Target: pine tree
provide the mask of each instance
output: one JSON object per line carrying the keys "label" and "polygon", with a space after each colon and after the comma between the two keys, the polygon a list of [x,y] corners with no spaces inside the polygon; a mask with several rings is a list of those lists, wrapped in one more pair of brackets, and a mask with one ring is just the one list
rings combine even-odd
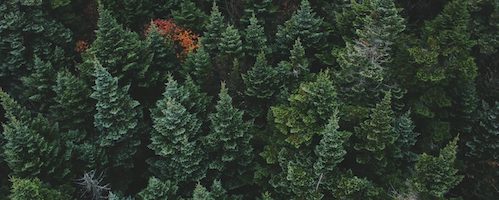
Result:
{"label": "pine tree", "polygon": [[219,51],[224,54],[230,57],[230,58],[234,58],[239,57],[242,51],[242,44],[241,37],[237,29],[233,25],[229,25],[221,35],[221,40],[219,46]]}
{"label": "pine tree", "polygon": [[97,25],[96,38],[89,49],[90,54],[94,55],[109,72],[114,76],[119,78],[124,83],[128,83],[139,80],[143,81],[145,74],[149,67],[148,54],[146,50],[147,46],[143,42],[139,40],[139,36],[135,33],[124,29],[116,20],[109,11],[100,6],[99,7],[99,19]]}
{"label": "pine tree", "polygon": [[274,94],[278,92],[279,88],[279,76],[278,71],[268,64],[265,57],[265,53],[262,51],[257,55],[256,61],[254,65],[247,73],[242,75],[243,80],[246,86],[246,95],[260,99],[265,99],[267,100],[273,98]]}
{"label": "pine tree", "polygon": [[251,18],[249,20],[249,24],[246,28],[244,34],[244,47],[245,53],[254,58],[255,57],[262,51],[269,54],[269,50],[267,46],[267,38],[266,38],[263,26],[258,23],[258,19],[256,17],[254,13]]}
{"label": "pine tree", "polygon": [[189,54],[186,59],[182,65],[181,73],[185,76],[190,75],[195,82],[199,84],[207,84],[213,76],[212,71],[212,63],[210,55],[206,51],[202,44],[199,48]]}
{"label": "pine tree", "polygon": [[148,49],[152,55],[150,66],[145,74],[145,82],[143,86],[150,88],[153,88],[161,85],[166,81],[167,73],[171,73],[176,72],[176,68],[179,64],[176,55],[173,42],[171,39],[167,39],[159,33],[157,26],[153,23],[151,23],[150,26],[146,41]]}
{"label": "pine tree", "polygon": [[338,121],[337,110],[331,117],[328,122],[324,128],[321,132],[322,138],[319,143],[315,148],[315,153],[318,157],[317,161],[314,165],[314,169],[320,174],[327,174],[326,178],[333,178],[329,176],[332,175],[334,171],[337,171],[337,165],[342,162],[346,154],[345,145],[352,133],[345,131],[340,131]]}
{"label": "pine tree", "polygon": [[[220,171],[229,170],[233,171],[242,170],[252,162],[252,153],[253,149],[250,143],[252,137],[249,133],[250,124],[243,121],[243,112],[236,108],[232,104],[232,99],[229,95],[225,83],[222,83],[218,101],[215,107],[215,112],[209,115],[210,125],[210,132],[205,139],[205,144],[210,153],[210,168]],[[228,175],[227,172],[224,174]]]}
{"label": "pine tree", "polygon": [[24,179],[13,177],[11,179],[12,184],[11,193],[9,196],[10,199],[15,200],[25,200],[29,199],[44,200],[66,200],[72,198],[67,194],[65,194],[57,190],[52,189],[45,186],[38,178],[30,179]]}
{"label": "pine tree", "polygon": [[290,54],[289,61],[281,61],[278,65],[278,71],[283,75],[282,81],[290,92],[297,88],[301,82],[308,79],[310,75],[309,62],[305,54],[305,50],[300,39],[301,38],[296,39],[292,49],[290,50]]}
{"label": "pine tree", "polygon": [[93,110],[92,100],[90,97],[91,89],[84,81],[77,77],[67,70],[61,70],[57,75],[54,86],[51,87],[55,94],[54,99],[55,103],[50,108],[51,113],[50,115],[53,120],[59,122],[61,129],[65,130],[76,129],[85,130],[91,122]]}
{"label": "pine tree", "polygon": [[192,200],[216,200],[211,197],[211,193],[203,186],[199,183],[198,183],[195,188],[193,192],[193,195]]}
{"label": "pine tree", "polygon": [[423,28],[422,44],[418,47],[410,48],[409,51],[415,62],[418,64],[417,77],[420,81],[438,82],[445,79],[449,79],[457,77],[469,80],[475,79],[477,72],[477,67],[470,53],[470,51],[474,44],[470,37],[470,33],[469,26],[470,16],[468,8],[468,1],[450,1],[444,8],[441,14],[434,19],[426,23]]}
{"label": "pine tree", "polygon": [[365,164],[376,168],[378,173],[383,173],[383,168],[387,166],[388,160],[387,156],[390,148],[394,143],[398,137],[398,136],[393,127],[394,119],[394,114],[391,108],[391,101],[392,97],[391,92],[387,92],[381,102],[377,104],[375,108],[371,109],[368,119],[361,123],[360,126],[355,128],[355,134],[359,141],[353,146],[359,153],[356,161],[361,164]]}
{"label": "pine tree", "polygon": [[441,198],[451,189],[457,185],[462,180],[463,176],[457,174],[459,170],[454,167],[454,163],[456,159],[458,137],[456,137],[446,145],[440,152],[439,156],[437,157],[423,153],[419,158],[416,164],[413,183],[419,193],[420,192],[424,195],[428,195]]}
{"label": "pine tree", "polygon": [[194,114],[189,113],[176,99],[165,96],[165,99],[157,102],[156,109],[161,113],[155,112],[152,114],[154,130],[151,133],[151,143],[148,147],[154,151],[158,158],[153,159],[150,163],[156,176],[164,180],[174,180],[178,183],[181,183],[201,180],[205,175],[206,167],[202,164],[205,158],[201,145],[201,141],[198,140],[200,132],[201,123]]}
{"label": "pine tree", "polygon": [[302,40],[304,47],[310,55],[317,52],[324,45],[325,39],[327,35],[322,29],[324,22],[322,18],[318,18],[312,9],[308,0],[302,0],[299,9],[293,14],[291,18],[282,25],[278,25],[278,30],[276,34],[276,40],[278,52],[282,53],[289,49],[298,38]]}
{"label": "pine tree", "polygon": [[204,32],[203,42],[202,44],[204,45],[206,52],[207,52],[212,56],[218,55],[219,52],[218,49],[219,44],[222,42],[222,33],[226,30],[226,26],[224,20],[224,18],[219,10],[218,6],[214,0],[210,16],[206,25],[206,32]]}
{"label": "pine tree", "polygon": [[411,112],[407,111],[395,121],[394,130],[398,137],[395,143],[396,148],[395,157],[401,159],[406,162],[404,165],[408,165],[408,162],[416,161],[417,155],[410,150],[417,142],[417,138],[420,134],[414,131],[415,126],[410,116]]}
{"label": "pine tree", "polygon": [[65,141],[59,130],[58,124],[54,124],[50,122],[42,115],[31,116],[30,111],[20,105],[5,92],[0,91],[0,101],[6,114],[7,121],[3,123],[3,129],[2,138],[5,142],[2,148],[2,155],[7,164],[12,171],[12,175],[23,178],[30,177],[39,177],[54,184],[59,183],[69,176],[70,163],[66,163],[70,158],[68,154],[71,150],[67,148],[66,144],[72,142],[69,140]]}
{"label": "pine tree", "polygon": [[318,74],[314,81],[306,82],[302,83],[298,89],[288,99],[289,105],[280,105],[271,107],[275,125],[280,132],[286,136],[286,141],[296,147],[298,147],[303,144],[309,144],[312,137],[321,130],[338,107],[336,91],[328,71],[325,71]]}
{"label": "pine tree", "polygon": [[174,20],[179,24],[187,28],[196,32],[200,32],[204,27],[206,17],[208,16],[200,9],[197,6],[194,1],[189,0],[185,0],[187,1],[182,1],[178,10],[176,10],[172,11],[172,15]]}
{"label": "pine tree", "polygon": [[129,85],[120,88],[118,85],[118,78],[114,77],[100,65],[99,61],[95,61],[95,83],[91,97],[97,100],[96,108],[97,112],[94,116],[94,125],[98,132],[96,140],[96,148],[104,150],[104,156],[99,163],[103,166],[130,169],[133,165],[133,157],[140,142],[138,138],[139,130],[139,121],[142,115],[138,102],[134,100],[128,95]]}
{"label": "pine tree", "polygon": [[213,199],[220,200],[227,200],[228,198],[227,192],[223,187],[220,180],[214,180],[211,186],[211,195],[210,195]]}
{"label": "pine tree", "polygon": [[39,57],[35,56],[34,61],[34,67],[29,75],[21,78],[22,82],[24,86],[24,92],[23,96],[25,97],[27,101],[32,103],[36,106],[38,110],[43,112],[47,112],[49,108],[53,103],[52,99],[55,93],[51,89],[54,84],[55,74],[55,70],[50,62],[42,61]]}
{"label": "pine tree", "polygon": [[151,177],[148,182],[147,187],[138,194],[143,200],[171,199],[175,199],[176,197],[176,193],[178,189],[179,188],[170,181],[164,181],[164,182],[155,177]]}

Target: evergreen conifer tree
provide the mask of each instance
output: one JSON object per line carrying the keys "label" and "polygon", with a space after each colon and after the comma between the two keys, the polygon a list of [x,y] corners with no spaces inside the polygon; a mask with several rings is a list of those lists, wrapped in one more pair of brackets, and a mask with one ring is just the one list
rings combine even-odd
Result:
{"label": "evergreen conifer tree", "polygon": [[309,0],[302,0],[299,9],[293,14],[291,18],[282,25],[278,25],[278,30],[276,34],[276,43],[278,51],[282,53],[289,49],[298,38],[300,38],[304,45],[304,47],[310,55],[318,52],[316,51],[322,47],[326,37],[326,32],[321,29],[324,23],[323,18],[316,17],[316,13],[312,9]]}
{"label": "evergreen conifer tree", "polygon": [[56,72],[51,63],[43,61],[35,55],[33,68],[31,73],[27,76],[21,78],[22,82],[24,86],[24,96],[27,101],[32,103],[36,106],[38,110],[46,113],[50,107],[53,103],[52,99],[55,93],[51,89],[54,83]]}
{"label": "evergreen conifer tree", "polygon": [[202,44],[204,45],[206,52],[213,56],[218,55],[219,51],[218,49],[219,45],[222,41],[222,33],[226,30],[226,26],[224,20],[224,18],[219,10],[218,6],[214,0],[213,3],[210,16],[206,25],[206,32],[204,32],[203,42]]}
{"label": "evergreen conifer tree", "polygon": [[132,99],[128,93],[129,85],[122,87],[118,87],[118,78],[112,76],[107,70],[102,67],[98,61],[95,61],[95,83],[91,97],[97,100],[96,108],[96,112],[94,116],[94,126],[96,127],[98,134],[95,141],[97,146],[95,148],[101,149],[104,155],[99,162],[100,166],[109,167],[118,173],[119,169],[129,169],[133,167],[133,158],[138,146],[141,142],[138,138],[139,132],[139,125],[142,114],[138,102]]}
{"label": "evergreen conifer tree", "polygon": [[60,123],[60,127],[64,130],[77,129],[86,129],[91,122],[93,110],[92,100],[90,97],[91,89],[84,81],[77,77],[67,70],[61,70],[57,75],[54,86],[51,87],[55,94],[54,99],[55,103],[50,109],[51,113],[50,115],[52,119]]}
{"label": "evergreen conifer tree", "polygon": [[392,97],[391,92],[387,92],[381,102],[377,104],[375,108],[371,109],[368,119],[361,123],[360,126],[355,128],[355,134],[359,141],[354,145],[354,149],[358,151],[358,155],[356,161],[361,164],[365,164],[372,167],[376,167],[377,173],[383,173],[383,168],[387,166],[389,151],[398,137],[398,136],[393,127],[394,119],[394,114],[391,108],[391,101]]}
{"label": "evergreen conifer tree", "polygon": [[[138,80],[143,81],[145,72],[149,69],[149,58],[145,43],[139,40],[139,36],[135,33],[123,28],[111,14],[108,10],[104,9],[101,4],[99,7],[99,19],[97,25],[96,38],[92,44],[88,51],[97,58],[106,69],[114,76],[124,83],[130,83]],[[91,58],[89,62],[93,62]]]}
{"label": "evergreen conifer tree", "polygon": [[219,51],[224,54],[230,57],[230,58],[234,58],[239,57],[242,51],[242,44],[241,37],[237,29],[233,25],[229,25],[221,35],[221,40],[219,46]]}
{"label": "evergreen conifer tree", "polygon": [[11,178],[12,186],[11,193],[9,196],[10,199],[15,200],[25,200],[29,199],[44,200],[66,200],[72,198],[67,194],[65,194],[57,190],[52,189],[42,184],[42,183],[38,178],[30,179],[24,179],[13,177]]}
{"label": "evergreen conifer tree", "polygon": [[178,189],[178,188],[175,184],[170,181],[162,181],[155,177],[151,177],[148,182],[147,187],[138,194],[143,200],[147,200],[168,199],[172,199],[176,198],[176,193]]}
{"label": "evergreen conifer tree", "polygon": [[176,55],[173,42],[171,39],[167,39],[159,33],[157,26],[151,22],[150,27],[146,40],[148,49],[152,55],[150,66],[145,74],[144,84],[146,84],[142,86],[154,88],[161,85],[166,81],[167,73],[171,73],[176,72],[176,68],[179,64]]}
{"label": "evergreen conifer tree", "polygon": [[[458,184],[462,180],[463,176],[457,174],[459,170],[454,167],[454,163],[456,159],[458,137],[456,137],[445,146],[440,152],[439,156],[437,157],[423,153],[417,162],[415,167],[414,184],[418,192],[421,192],[423,195],[428,195],[431,197],[437,197],[442,198],[447,192]],[[429,198],[428,196],[424,198]]]}
{"label": "evergreen conifer tree", "polygon": [[207,16],[202,10],[197,7],[196,3],[190,0],[185,0],[180,3],[180,6],[178,10],[176,10],[172,11],[172,15],[174,20],[179,24],[191,30],[198,32],[204,28],[205,22]]}
{"label": "evergreen conifer tree", "polygon": [[248,167],[248,164],[252,162],[252,153],[253,149],[250,143],[252,136],[249,132],[250,123],[243,121],[243,112],[236,108],[232,104],[232,99],[229,95],[225,83],[222,83],[218,101],[215,107],[215,112],[209,115],[210,125],[210,132],[205,139],[205,144],[210,153],[210,168],[215,169],[221,172],[227,170],[235,171],[240,170],[245,170],[244,168]]}
{"label": "evergreen conifer tree", "polygon": [[306,82],[302,83],[297,91],[294,92],[288,99],[290,105],[279,105],[270,108],[274,117],[274,122],[276,127],[282,134],[286,135],[286,141],[296,147],[298,147],[303,144],[309,144],[313,135],[314,135],[320,131],[328,121],[338,107],[336,91],[328,71],[319,73],[314,81]]}
{"label": "evergreen conifer tree", "polygon": [[148,147],[153,150],[158,157],[151,161],[152,168],[155,175],[163,180],[174,180],[178,183],[183,183],[187,181],[199,181],[204,177],[207,168],[203,163],[205,156],[201,146],[200,135],[201,122],[197,119],[196,115],[190,113],[175,99],[165,96],[165,98],[157,103],[156,108],[160,113],[156,112],[152,114],[154,130],[151,133],[151,143]]}
{"label": "evergreen conifer tree", "polygon": [[211,197],[211,193],[203,186],[199,183],[198,183],[195,188],[193,192],[193,195],[192,200],[215,200]]}
{"label": "evergreen conifer tree", "polygon": [[249,24],[246,28],[244,34],[244,47],[245,53],[254,58],[255,57],[262,51],[266,52],[264,53],[269,53],[269,51],[267,45],[267,39],[265,35],[264,28],[263,26],[258,23],[258,19],[256,17],[254,13],[251,18],[249,20]]}
{"label": "evergreen conifer tree", "polygon": [[396,141],[395,140],[396,151],[394,156],[405,161],[404,165],[407,166],[409,162],[415,161],[417,159],[417,155],[415,153],[411,152],[411,148],[416,144],[417,138],[420,134],[414,131],[415,126],[410,116],[410,111],[407,111],[395,121],[394,130],[398,137]]}
{"label": "evergreen conifer tree", "polygon": [[292,49],[290,50],[290,54],[289,61],[281,61],[278,65],[278,70],[282,77],[282,81],[289,91],[292,91],[296,89],[302,81],[307,80],[310,75],[309,62],[305,54],[305,50],[300,39],[300,38],[296,39]]}
{"label": "evergreen conifer tree", "polygon": [[246,95],[259,99],[263,99],[267,100],[273,97],[275,93],[277,93],[279,89],[279,77],[278,71],[268,64],[266,60],[265,54],[262,50],[257,56],[256,61],[254,65],[247,73],[242,75],[242,78],[246,86]]}
{"label": "evergreen conifer tree", "polygon": [[340,131],[338,121],[339,121],[337,111],[331,116],[328,122],[324,128],[321,132],[322,138],[319,143],[315,148],[315,153],[318,157],[317,161],[314,165],[314,169],[317,170],[317,173],[330,175],[325,178],[331,178],[330,176],[334,171],[338,171],[336,166],[343,161],[345,154],[346,156],[345,144],[348,140],[352,133],[345,131]]}
{"label": "evergreen conifer tree", "polygon": [[199,84],[208,84],[212,77],[213,79],[212,68],[212,62],[209,54],[202,45],[199,48],[189,54],[186,59],[182,65],[181,73],[185,76],[190,75],[195,82]]}

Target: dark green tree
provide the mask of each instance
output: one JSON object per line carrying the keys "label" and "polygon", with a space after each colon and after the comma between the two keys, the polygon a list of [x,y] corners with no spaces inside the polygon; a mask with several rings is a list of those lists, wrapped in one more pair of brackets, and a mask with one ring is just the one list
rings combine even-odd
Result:
{"label": "dark green tree", "polygon": [[97,167],[103,167],[110,168],[109,173],[117,173],[110,175],[114,181],[119,181],[119,183],[124,183],[120,170],[130,170],[134,165],[133,159],[138,147],[140,143],[139,137],[139,125],[142,114],[139,103],[131,98],[128,93],[129,85],[122,87],[118,87],[118,78],[111,75],[107,70],[102,67],[98,61],[95,61],[95,83],[91,97],[97,101],[96,108],[96,112],[94,116],[94,125],[97,130],[97,134],[93,140],[88,141],[95,144],[94,148],[102,152],[99,159]]}
{"label": "dark green tree", "polygon": [[413,180],[416,190],[424,195],[430,195],[425,198],[434,197],[443,198],[444,194],[454,187],[462,180],[463,176],[458,175],[458,169],[454,166],[456,158],[458,137],[456,137],[446,145],[440,152],[438,157],[423,153],[417,162],[415,168],[414,180]]}
{"label": "dark green tree", "polygon": [[333,115],[338,106],[336,91],[328,71],[318,73],[314,81],[306,82],[302,83],[298,89],[288,99],[289,105],[280,105],[271,107],[275,125],[279,132],[286,136],[286,141],[296,147],[309,144],[313,136],[319,132]]}
{"label": "dark green tree", "polygon": [[245,94],[251,97],[259,99],[268,100],[272,98],[280,89],[279,76],[278,71],[267,63],[265,54],[262,50],[257,56],[256,61],[254,65],[247,73],[242,75],[242,78],[246,86]]}
{"label": "dark green tree", "polygon": [[264,28],[263,26],[259,24],[258,20],[255,15],[254,13],[251,18],[249,20],[249,24],[246,28],[244,32],[244,47],[245,53],[254,58],[262,51],[266,53],[270,53],[267,44],[267,39],[265,35]]}
{"label": "dark green tree", "polygon": [[339,121],[337,111],[331,116],[328,122],[324,128],[321,132],[322,138],[319,143],[315,148],[315,153],[318,158],[314,166],[317,174],[321,174],[326,176],[326,180],[332,178],[331,175],[333,175],[336,170],[337,172],[337,165],[343,161],[344,157],[347,153],[345,148],[349,138],[353,133],[346,131],[340,131],[338,121]]}
{"label": "dark green tree", "polygon": [[42,61],[39,57],[35,56],[34,61],[33,68],[29,75],[21,78],[23,85],[23,95],[27,102],[34,104],[37,109],[42,112],[46,113],[51,105],[53,105],[52,97],[54,97],[54,93],[52,90],[52,86],[55,85],[55,79],[56,71],[50,62]]}
{"label": "dark green tree", "polygon": [[181,105],[176,99],[166,96],[156,104],[157,111],[152,113],[153,123],[153,130],[151,133],[151,144],[147,146],[154,151],[157,156],[150,161],[152,171],[155,175],[163,180],[173,180],[177,183],[191,182],[200,181],[205,175],[207,166],[203,165],[206,155],[201,147],[200,134],[201,123],[195,114],[189,113],[186,108]]}
{"label": "dark green tree", "polygon": [[250,143],[252,136],[249,131],[251,124],[243,120],[243,112],[236,108],[232,104],[232,99],[229,95],[225,83],[222,83],[218,101],[215,107],[215,112],[209,115],[210,125],[210,132],[205,139],[205,144],[210,155],[209,160],[211,161],[210,166],[211,169],[215,169],[227,175],[232,174],[225,170],[238,171],[244,171],[252,161],[252,153],[253,149]]}
{"label": "dark green tree", "polygon": [[304,47],[309,55],[312,55],[322,48],[328,33],[322,30],[324,22],[322,18],[316,16],[316,14],[312,9],[308,0],[302,0],[299,9],[293,14],[289,20],[284,23],[284,25],[279,25],[278,30],[276,34],[276,43],[278,52],[283,53],[287,53],[287,51],[293,44],[299,37],[304,45]]}
{"label": "dark green tree", "polygon": [[310,77],[309,62],[305,54],[305,50],[299,37],[295,42],[292,49],[290,50],[290,54],[289,61],[281,61],[278,65],[278,70],[281,76],[282,81],[286,87],[287,90],[292,91],[296,89],[302,81],[306,80]]}
{"label": "dark green tree", "polygon": [[238,30],[234,26],[230,25],[228,26],[227,26],[223,33],[221,35],[221,40],[219,46],[219,51],[223,54],[227,55],[230,58],[236,58],[240,56],[242,52],[242,44],[241,37]]}
{"label": "dark green tree", "polygon": [[173,10],[172,13],[173,19],[180,25],[196,32],[201,32],[201,30],[203,30],[207,16],[201,9],[199,9],[195,2],[194,2],[190,0],[185,0],[187,1],[182,1],[182,2],[177,10]]}
{"label": "dark green tree", "polygon": [[161,35],[157,27],[154,23],[151,23],[150,26],[146,41],[148,49],[152,55],[151,62],[149,67],[145,75],[143,86],[150,88],[154,88],[160,86],[165,82],[167,77],[167,73],[172,73],[177,72],[178,69],[176,69],[179,64],[175,51],[173,41]]}
{"label": "dark green tree", "polygon": [[148,182],[147,187],[142,190],[138,195],[141,199],[145,200],[170,199],[174,199],[177,197],[176,194],[178,188],[175,184],[170,181],[162,181],[159,179],[155,177],[151,177]]}
{"label": "dark green tree", "polygon": [[185,76],[190,76],[197,83],[201,85],[210,84],[210,82],[213,77],[212,65],[212,61],[209,53],[205,49],[202,44],[202,40],[199,40],[201,46],[193,52],[190,53],[182,65],[181,73]]}
{"label": "dark green tree", "polygon": [[218,49],[219,45],[222,41],[222,34],[226,29],[226,25],[224,21],[225,20],[222,14],[219,10],[218,6],[214,0],[213,3],[210,16],[206,25],[206,30],[203,35],[204,35],[203,43],[202,44],[205,48],[206,51],[212,56],[218,55],[219,51]]}
{"label": "dark green tree", "polygon": [[92,100],[90,97],[92,90],[84,81],[77,77],[67,70],[63,70],[58,73],[52,88],[55,94],[54,99],[55,103],[50,108],[50,115],[53,120],[59,122],[61,129],[65,130],[78,129],[85,130],[91,125],[93,110]]}
{"label": "dark green tree", "polygon": [[371,167],[376,167],[376,173],[383,174],[383,170],[390,161],[388,157],[391,148],[394,144],[398,137],[398,136],[393,127],[394,121],[394,114],[391,107],[391,101],[392,97],[391,92],[387,92],[381,102],[377,104],[375,108],[371,109],[368,119],[361,123],[360,126],[355,128],[355,134],[358,140],[354,145],[354,149],[358,151],[356,161],[361,164],[367,165]]}
{"label": "dark green tree", "polygon": [[414,131],[415,126],[410,116],[411,112],[407,111],[402,115],[395,120],[394,131],[398,137],[394,143],[396,147],[394,157],[406,161],[402,164],[405,166],[409,166],[409,164],[417,159],[417,154],[411,151],[413,147],[417,142],[417,138],[420,134]]}
{"label": "dark green tree", "polygon": [[195,188],[193,192],[192,200],[215,200],[211,197],[211,193],[203,186],[199,183],[198,183]]}
{"label": "dark green tree", "polygon": [[30,179],[24,179],[13,177],[11,179],[12,184],[11,193],[9,196],[10,199],[15,200],[26,200],[30,199],[43,200],[64,200],[71,199],[70,195],[61,192],[57,190],[52,189],[44,185],[38,178]]}
{"label": "dark green tree", "polygon": [[[117,77],[124,84],[140,82],[144,82],[144,76],[149,67],[150,55],[147,50],[147,45],[139,39],[139,36],[135,33],[125,29],[122,25],[118,24],[117,20],[113,17],[109,11],[100,6],[99,7],[99,19],[97,23],[96,39],[94,41],[88,51],[91,55],[95,56],[99,61],[113,76]],[[86,62],[92,62],[93,58]]]}

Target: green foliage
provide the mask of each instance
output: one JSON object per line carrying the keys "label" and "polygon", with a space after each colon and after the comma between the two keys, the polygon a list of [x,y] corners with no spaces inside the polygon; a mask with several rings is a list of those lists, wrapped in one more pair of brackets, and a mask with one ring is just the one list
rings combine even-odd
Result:
{"label": "green foliage", "polygon": [[109,11],[99,6],[99,18],[97,25],[96,38],[88,51],[99,60],[102,65],[114,76],[118,77],[123,83],[128,83],[138,81],[143,82],[145,74],[149,67],[149,60],[145,43],[139,40],[139,36],[135,33],[125,29],[119,24]]}
{"label": "green foliage", "polygon": [[377,104],[375,108],[371,109],[368,119],[361,123],[360,126],[355,128],[355,134],[358,140],[358,142],[354,144],[354,149],[358,151],[358,155],[356,161],[361,164],[366,164],[372,167],[377,167],[377,170],[380,174],[388,162],[387,157],[388,152],[391,148],[398,137],[398,136],[393,127],[394,119],[394,114],[391,108],[391,99],[392,97],[391,92],[387,92],[381,102]]}
{"label": "green foliage", "polygon": [[181,73],[185,76],[190,75],[195,82],[199,84],[206,84],[213,75],[212,72],[212,62],[209,54],[202,45],[195,51],[189,54],[186,59],[182,65]]}
{"label": "green foliage", "polygon": [[6,112],[7,122],[3,123],[3,139],[5,143],[2,148],[2,154],[7,164],[12,171],[12,175],[23,178],[32,177],[38,177],[43,178],[48,181],[58,182],[67,177],[69,173],[69,163],[66,163],[70,158],[66,151],[65,145],[57,124],[50,123],[45,117],[40,114],[32,117],[30,112],[20,105],[5,92],[0,91],[0,98],[3,108]]}
{"label": "green foliage", "polygon": [[142,115],[138,102],[134,100],[128,95],[129,85],[120,88],[118,85],[118,78],[114,77],[100,65],[99,61],[95,61],[95,84],[93,87],[94,91],[90,96],[97,101],[96,108],[97,112],[94,116],[94,125],[98,132],[95,142],[105,153],[104,157],[100,160],[99,164],[103,166],[109,166],[125,168],[129,168],[133,167],[133,156],[140,142],[137,137],[139,133],[139,121]]}
{"label": "green foliage", "polygon": [[52,87],[54,84],[55,74],[56,76],[55,70],[50,62],[46,62],[42,61],[39,57],[35,56],[34,63],[34,67],[31,73],[27,76],[21,78],[22,82],[24,85],[24,96],[26,100],[36,105],[41,112],[47,112],[48,108],[54,103],[51,100],[55,93],[52,91]]}
{"label": "green foliage", "polygon": [[213,2],[213,6],[212,7],[210,16],[206,25],[206,30],[204,33],[203,41],[202,45],[204,46],[206,51],[211,55],[213,56],[218,54],[219,52],[218,47],[219,45],[222,41],[222,34],[226,29],[226,25],[224,21],[224,18],[219,10],[218,6],[214,0]]}
{"label": "green foliage", "polygon": [[338,181],[336,188],[333,189],[333,194],[335,198],[343,200],[350,199],[378,199],[380,193],[379,189],[375,188],[372,182],[364,178],[360,178],[355,176],[347,175],[341,177]]}
{"label": "green foliage", "polygon": [[499,124],[498,120],[499,112],[499,102],[495,102],[495,105],[490,106],[486,103],[483,103],[483,110],[480,119],[478,131],[473,135],[472,139],[465,144],[470,148],[469,156],[474,157],[476,159],[482,160],[491,159],[496,161],[499,160],[499,155],[498,151],[499,147],[498,139],[499,135]]}
{"label": "green foliage", "polygon": [[210,192],[203,186],[199,183],[198,183],[195,188],[193,192],[193,195],[192,200],[214,200],[211,196]]}
{"label": "green foliage", "polygon": [[221,35],[221,42],[218,47],[220,52],[228,56],[234,57],[238,57],[242,51],[242,44],[241,37],[238,31],[234,26],[230,25],[229,25]]}
{"label": "green foliage", "polygon": [[274,122],[280,133],[286,135],[286,142],[298,147],[304,144],[309,144],[312,137],[321,130],[338,107],[336,95],[336,91],[328,71],[319,73],[314,81],[302,83],[298,89],[288,99],[289,105],[280,105],[271,107],[272,113],[274,117]]}
{"label": "green foliage", "polygon": [[11,193],[9,198],[13,200],[26,200],[30,199],[37,200],[65,200],[72,199],[70,196],[61,192],[47,187],[43,185],[41,181],[37,178],[33,179],[22,179],[14,177],[11,178],[12,186]]}
{"label": "green foliage", "polygon": [[417,190],[425,195],[429,195],[435,197],[441,197],[460,182],[464,176],[458,175],[458,170],[453,166],[456,159],[458,137],[456,137],[445,146],[440,152],[439,156],[437,157],[423,153],[417,162],[415,167],[414,184]]}
{"label": "green foliage", "polygon": [[257,57],[257,55],[262,51],[266,52],[267,54],[269,50],[267,46],[267,39],[265,35],[264,28],[263,26],[259,24],[258,20],[255,16],[255,14],[253,14],[251,18],[249,20],[249,24],[246,28],[244,32],[244,47],[245,53],[252,57]]}
{"label": "green foliage", "polygon": [[55,94],[54,99],[55,104],[50,107],[51,114],[50,115],[53,120],[59,122],[61,125],[61,129],[68,130],[77,128],[82,129],[89,126],[88,125],[91,120],[93,109],[92,101],[90,97],[91,92],[91,88],[82,80],[66,70],[62,70],[56,75],[55,84],[51,87]]}
{"label": "green foliage", "polygon": [[[347,152],[345,148],[347,142],[352,133],[345,131],[340,131],[338,121],[337,110],[331,117],[328,122],[324,128],[321,132],[322,138],[319,143],[315,148],[315,153],[318,157],[317,161],[314,165],[314,169],[318,172],[315,173],[330,175],[337,171],[337,165],[342,162]],[[326,178],[332,178],[327,176],[326,176]]]}
{"label": "green foliage", "polygon": [[395,156],[397,158],[399,158],[405,161],[411,162],[417,160],[417,155],[410,149],[417,143],[417,138],[420,134],[414,131],[415,126],[410,116],[410,111],[408,111],[396,119],[394,127],[394,131],[398,137],[395,142],[396,149]]}
{"label": "green foliage", "polygon": [[166,95],[163,100],[158,101],[156,105],[157,111],[152,113],[153,123],[153,130],[151,133],[151,143],[148,147],[154,151],[158,158],[154,158],[150,162],[152,166],[153,172],[158,177],[164,180],[175,180],[176,183],[182,183],[186,181],[198,181],[204,178],[207,166],[203,164],[205,158],[205,154],[201,146],[201,142],[199,138],[201,123],[194,114],[189,113],[177,100]]}
{"label": "green foliage", "polygon": [[229,95],[225,83],[222,83],[218,101],[215,107],[215,112],[209,115],[210,125],[210,132],[205,139],[205,144],[209,153],[210,168],[220,171],[228,170],[235,171],[244,171],[252,161],[252,153],[253,149],[250,143],[252,136],[249,132],[250,125],[252,124],[243,120],[243,112],[236,108],[232,104],[232,99]]}
{"label": "green foliage", "polygon": [[150,65],[145,74],[143,86],[148,87],[156,87],[161,85],[166,81],[167,73],[169,72],[171,73],[177,70],[176,68],[179,64],[177,60],[173,42],[171,39],[168,39],[161,35],[157,27],[154,23],[151,23],[148,35],[146,41],[148,49],[151,52],[152,56]]}
{"label": "green foliage", "polygon": [[423,31],[422,45],[419,47],[410,48],[409,51],[414,60],[418,65],[417,77],[422,81],[438,82],[444,79],[453,79],[457,77],[470,80],[476,77],[477,73],[476,65],[473,59],[470,55],[470,50],[475,42],[471,40],[469,26],[470,16],[467,1],[450,1],[444,8],[441,14],[431,21],[427,22],[422,29]]}
{"label": "green foliage", "polygon": [[193,1],[189,0],[184,0],[186,1],[182,1],[178,10],[173,10],[172,13],[173,19],[179,24],[191,30],[199,31],[203,29],[204,27],[207,16],[203,11],[199,9]]}
{"label": "green foliage", "polygon": [[[278,30],[276,34],[276,42],[277,48],[280,53],[287,53],[286,50],[288,50],[297,39],[300,38],[304,45],[305,49],[309,50],[314,49],[320,49],[325,41],[327,33],[323,31],[322,27],[324,23],[323,19],[319,17],[316,17],[316,13],[312,9],[308,0],[302,0],[299,9],[293,14],[289,20],[284,23],[284,25],[279,25]],[[314,53],[318,51],[311,51],[309,53]]]}
{"label": "green foliage", "polygon": [[170,181],[166,181],[164,182],[160,180],[155,177],[151,177],[148,182],[147,187],[138,194],[141,198],[143,200],[153,200],[162,199],[166,200],[171,199],[175,199],[175,195],[178,189],[178,187]]}
{"label": "green foliage", "polygon": [[249,69],[247,73],[242,75],[242,78],[246,86],[246,95],[260,99],[270,99],[278,92],[280,88],[279,77],[278,71],[267,63],[265,54],[262,50],[258,55],[255,63],[253,67]]}

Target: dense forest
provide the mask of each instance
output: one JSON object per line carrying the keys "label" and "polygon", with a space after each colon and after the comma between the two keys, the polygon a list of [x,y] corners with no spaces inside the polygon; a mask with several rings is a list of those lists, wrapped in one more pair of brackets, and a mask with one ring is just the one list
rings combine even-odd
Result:
{"label": "dense forest", "polygon": [[247,199],[344,200],[434,200],[449,199],[460,200],[499,199],[499,0],[138,0],[0,0],[0,199],[25,200],[101,200],[164,200],[168,199],[217,200]]}

